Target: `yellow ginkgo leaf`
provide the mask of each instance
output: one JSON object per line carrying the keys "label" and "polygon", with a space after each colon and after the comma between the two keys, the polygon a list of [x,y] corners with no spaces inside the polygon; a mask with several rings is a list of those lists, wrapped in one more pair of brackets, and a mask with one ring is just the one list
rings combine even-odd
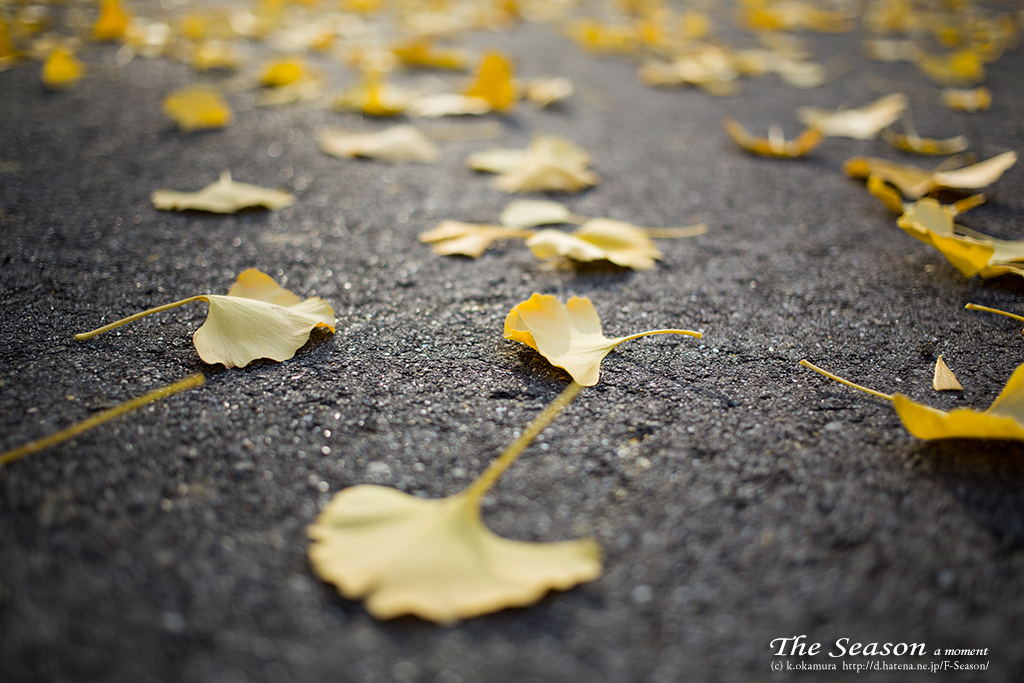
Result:
{"label": "yellow ginkgo leaf", "polygon": [[369,116],[384,117],[396,116],[407,110],[411,105],[414,99],[410,94],[388,83],[376,75],[369,75],[363,82],[340,93],[334,100],[334,108],[344,110],[358,111]]}
{"label": "yellow ginkgo leaf", "polygon": [[181,130],[187,132],[199,129],[221,128],[231,123],[233,119],[233,112],[218,89],[207,86],[193,86],[170,93],[163,101],[163,112],[175,121]]}
{"label": "yellow ginkgo leaf", "polygon": [[408,115],[426,118],[438,118],[446,116],[479,116],[492,111],[492,105],[486,100],[478,97],[449,93],[417,96],[411,101],[407,111]]}
{"label": "yellow ginkgo leaf", "polygon": [[872,157],[855,157],[846,161],[844,165],[845,172],[852,177],[865,178],[874,175],[898,188],[905,198],[916,199],[938,189],[951,189],[964,190],[984,188],[998,180],[1005,171],[1014,165],[1017,159],[1017,152],[1009,151],[979,163],[949,171],[930,170]]}
{"label": "yellow ginkgo leaf", "polygon": [[598,577],[601,571],[600,547],[591,539],[552,543],[529,543],[502,539],[488,530],[480,516],[480,499],[532,441],[575,397],[582,387],[574,382],[563,391],[488,468],[476,481],[460,493],[443,499],[424,500],[384,486],[358,485],[338,493],[308,529],[310,560],[319,577],[337,585],[347,599],[365,598],[368,611],[377,618],[386,619],[408,614],[445,624],[511,607],[533,604],[551,589],[563,590]]}
{"label": "yellow ginkgo leaf", "polygon": [[320,149],[324,152],[341,158],[366,157],[394,163],[414,162],[424,164],[432,164],[437,162],[441,155],[439,147],[415,127],[408,125],[399,125],[377,132],[356,132],[333,129],[327,131],[319,141]]}
{"label": "yellow ginkgo leaf", "polygon": [[461,255],[478,258],[499,239],[516,238],[524,239],[532,235],[532,231],[493,225],[464,223],[447,219],[435,228],[419,234],[419,241],[426,243],[432,243],[434,252],[441,255]]}
{"label": "yellow ginkgo leaf", "polygon": [[466,68],[470,58],[464,51],[455,49],[442,49],[435,46],[430,40],[423,38],[415,38],[393,48],[394,53],[402,63],[411,66],[450,70],[462,70]]}
{"label": "yellow ginkgo leaf", "polygon": [[795,140],[789,141],[785,140],[780,129],[776,126],[770,126],[767,139],[753,136],[738,122],[730,118],[725,118],[722,123],[726,131],[737,144],[745,150],[762,156],[791,159],[803,157],[823,141],[823,136],[818,130],[808,129],[801,133]]}
{"label": "yellow ginkgo leaf", "polygon": [[165,210],[196,210],[217,213],[234,213],[244,208],[259,207],[275,210],[294,204],[294,196],[287,192],[234,181],[231,178],[230,170],[224,170],[219,180],[196,192],[182,192],[171,190],[158,190],[153,193],[151,198],[155,208]]}
{"label": "yellow ginkgo leaf", "polygon": [[574,89],[572,81],[565,77],[546,78],[534,79],[525,82],[522,89],[525,97],[542,108],[565,100],[572,96]]}
{"label": "yellow ginkgo leaf", "polygon": [[506,205],[500,216],[500,224],[508,228],[523,229],[537,227],[535,226],[580,222],[585,219],[572,213],[568,207],[558,202],[547,200],[515,200]]}
{"label": "yellow ginkgo leaf", "polygon": [[241,273],[227,295],[199,295],[144,311],[86,333],[75,335],[76,340],[85,340],[148,315],[197,301],[209,302],[209,312],[206,322],[193,334],[193,342],[201,359],[208,364],[222,363],[228,368],[245,366],[256,359],[287,360],[308,341],[311,331],[317,327],[325,327],[334,333],[336,321],[332,307],[317,296],[302,300],[295,294],[279,286],[267,275],[255,269],[249,269]]}
{"label": "yellow ginkgo leaf", "polygon": [[969,112],[983,111],[989,109],[992,99],[992,92],[986,87],[980,86],[973,89],[959,89],[947,88],[942,91],[942,99],[945,105],[953,110]]}
{"label": "yellow ginkgo leaf", "polygon": [[937,391],[962,391],[963,387],[944,361],[941,353],[937,359],[934,370],[933,377],[933,388]]}
{"label": "yellow ginkgo leaf", "polygon": [[847,137],[862,140],[875,139],[881,130],[898,120],[908,105],[907,97],[901,93],[892,93],[860,108],[834,111],[812,107],[801,107],[797,109],[797,119],[810,128],[820,131],[825,137]]}
{"label": "yellow ginkgo leaf", "polygon": [[950,207],[940,204],[937,200],[925,197],[919,200],[909,207],[897,220],[898,225],[907,233],[939,250],[962,273],[968,278],[982,273],[993,258],[995,249],[992,243],[955,233],[954,215]]}
{"label": "yellow ginkgo leaf", "polygon": [[541,230],[529,238],[526,243],[534,255],[542,259],[558,256],[565,256],[576,261],[587,262],[606,260],[620,266],[640,270],[651,269],[662,255],[643,229],[624,222],[601,218],[589,219],[571,234],[552,229]]}
{"label": "yellow ginkgo leaf", "polygon": [[623,342],[654,334],[680,334],[701,338],[701,332],[673,329],[655,330],[617,338],[606,338],[602,333],[600,319],[589,298],[572,297],[564,306],[555,296],[536,294],[512,308],[505,321],[504,334],[505,338],[524,343],[540,353],[553,365],[567,371],[578,384],[590,387],[598,382],[601,362],[608,353]]}
{"label": "yellow ginkgo leaf", "polygon": [[243,56],[239,49],[232,43],[218,40],[208,40],[199,45],[191,54],[190,64],[194,70],[201,72],[219,69],[232,70],[236,69],[242,64]]}
{"label": "yellow ginkgo leaf", "polygon": [[945,139],[922,138],[915,133],[902,134],[896,133],[888,128],[881,130],[881,137],[891,145],[904,151],[925,155],[950,155],[965,151],[969,145],[966,136],[961,135]]}
{"label": "yellow ginkgo leaf", "polygon": [[309,551],[312,564],[321,578],[337,585],[346,599],[366,598],[366,608],[381,620],[409,614],[440,623],[449,623],[506,608],[534,603],[550,590],[565,590],[576,584],[595,579],[601,572],[600,549],[591,539],[556,543],[532,543],[508,540],[495,535],[483,524],[477,499],[465,493],[442,499],[424,500],[391,488],[363,484],[338,493],[307,532],[314,542]]}
{"label": "yellow ginkgo leaf", "polygon": [[81,80],[84,68],[81,62],[72,51],[64,47],[57,47],[50,54],[43,65],[41,78],[45,86],[51,89],[58,90],[73,88]]}
{"label": "yellow ginkgo leaf", "polygon": [[986,77],[984,65],[984,61],[979,53],[970,47],[965,49],[940,55],[924,54],[919,57],[917,64],[922,72],[938,84],[951,86],[976,84],[983,82]]}
{"label": "yellow ginkgo leaf", "polygon": [[946,412],[920,404],[901,394],[889,395],[861,386],[832,374],[802,359],[800,364],[841,383],[892,402],[902,422],[909,432],[918,438],[928,440],[952,438],[1000,439],[1024,440],[1024,365],[1018,366],[999,395],[987,410],[982,411],[966,408]]}
{"label": "yellow ginkgo leaf", "polygon": [[265,64],[259,78],[261,85],[268,87],[277,87],[286,86],[307,77],[307,68],[303,60],[297,59],[276,59]]}
{"label": "yellow ginkgo leaf", "polygon": [[93,35],[96,40],[103,41],[115,40],[123,37],[127,29],[130,17],[120,6],[119,0],[101,0],[99,17],[93,28]]}
{"label": "yellow ginkgo leaf", "polygon": [[473,154],[467,158],[467,165],[472,169],[500,174],[493,184],[498,189],[509,192],[559,191],[575,192],[598,183],[598,177],[588,169],[591,157],[583,150],[560,137],[536,136],[526,150],[497,148]]}
{"label": "yellow ginkgo leaf", "polygon": [[468,96],[481,98],[489,102],[492,108],[497,111],[505,111],[514,107],[517,97],[513,77],[513,70],[511,62],[504,56],[494,51],[483,56],[477,71],[475,81],[462,93]]}

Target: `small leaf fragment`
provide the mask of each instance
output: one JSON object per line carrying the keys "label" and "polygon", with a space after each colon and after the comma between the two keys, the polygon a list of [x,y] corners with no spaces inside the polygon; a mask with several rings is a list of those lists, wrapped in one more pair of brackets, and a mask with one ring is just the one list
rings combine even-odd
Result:
{"label": "small leaf fragment", "polygon": [[333,105],[335,109],[358,111],[369,116],[384,117],[396,116],[406,111],[411,105],[414,99],[411,94],[388,83],[377,75],[369,75],[363,82],[344,91],[335,98]]}
{"label": "small leaf fragment", "polygon": [[963,387],[944,361],[941,353],[937,359],[934,370],[933,383],[933,388],[937,391],[962,391]]}
{"label": "small leaf fragment", "polygon": [[986,87],[980,86],[973,89],[961,89],[947,88],[942,91],[942,98],[945,105],[953,110],[969,112],[975,112],[988,110],[992,100],[992,92]]}
{"label": "small leaf fragment", "polygon": [[505,338],[526,344],[541,354],[553,365],[567,371],[578,384],[590,387],[598,382],[601,362],[608,353],[622,342],[653,334],[680,334],[700,338],[702,333],[685,330],[655,330],[618,338],[606,338],[602,333],[600,319],[590,300],[586,298],[572,297],[564,306],[555,296],[536,294],[512,308],[505,320],[504,334]]}
{"label": "small leaf fragment", "polygon": [[81,62],[72,51],[64,47],[57,47],[50,54],[43,65],[41,77],[44,84],[47,88],[54,90],[64,90],[72,88],[81,80],[84,68]]}
{"label": "small leaf fragment", "polygon": [[233,112],[218,89],[207,86],[192,86],[170,93],[163,101],[163,112],[175,121],[182,131],[189,132],[193,130],[221,128],[231,123],[233,119]]}
{"label": "small leaf fragment", "polygon": [[438,118],[446,116],[479,116],[492,111],[492,106],[488,101],[479,97],[448,93],[442,94],[417,96],[410,102],[407,113],[412,116],[427,118]]}
{"label": "small leaf fragment", "polygon": [[811,107],[801,107],[797,109],[797,117],[800,122],[811,128],[820,131],[825,137],[847,137],[862,140],[869,140],[877,137],[882,129],[894,123],[908,106],[907,96],[901,93],[892,93],[860,108],[834,111]]}
{"label": "small leaf fragment", "polygon": [[182,192],[171,190],[158,190],[153,193],[151,198],[155,208],[163,210],[196,210],[217,213],[234,213],[244,208],[263,207],[273,211],[294,204],[294,196],[287,192],[234,181],[231,178],[230,170],[224,170],[219,180],[196,192]]}
{"label": "small leaf fragment", "polygon": [[412,162],[424,164],[433,164],[439,160],[441,153],[438,146],[412,125],[403,124],[376,132],[354,132],[337,129],[328,130],[321,139],[319,144],[322,151],[341,158],[364,157],[373,158],[392,163],[403,163]]}
{"label": "small leaf fragment", "polygon": [[534,79],[527,81],[523,84],[524,97],[541,107],[547,107],[567,99],[572,96],[574,89],[572,81],[565,77],[554,77],[548,78]]}
{"label": "small leaf fragment", "polygon": [[966,136],[961,135],[945,139],[922,138],[915,134],[902,134],[896,133],[888,128],[881,130],[882,137],[886,142],[900,150],[923,155],[950,155],[965,151],[969,145]]}

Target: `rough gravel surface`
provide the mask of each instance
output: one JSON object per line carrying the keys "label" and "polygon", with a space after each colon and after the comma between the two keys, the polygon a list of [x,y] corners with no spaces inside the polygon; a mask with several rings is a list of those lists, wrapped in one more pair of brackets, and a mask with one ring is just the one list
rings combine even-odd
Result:
{"label": "rough gravel surface", "polygon": [[[980,158],[1024,146],[1024,58],[1017,52],[990,66],[993,109],[978,115],[949,112],[929,101],[938,92],[907,66],[864,63],[855,35],[812,40],[820,59],[846,53],[855,68],[823,88],[800,92],[771,77],[748,81],[737,98],[645,88],[625,59],[587,56],[546,27],[529,26],[472,40],[512,52],[522,75],[560,74],[577,82],[577,97],[548,111],[525,105],[503,118],[494,140],[465,139],[486,130],[478,120],[427,123],[444,150],[437,166],[398,166],[328,157],[315,144],[325,125],[382,129],[387,123],[310,107],[257,108],[248,92],[228,95],[238,119],[224,130],[182,135],[160,113],[162,95],[195,79],[187,67],[163,59],[131,61],[116,78],[90,78],[70,93],[44,93],[34,64],[0,74],[0,451],[37,439],[110,406],[202,370],[208,383],[0,469],[0,677],[1,681],[399,681],[475,682],[840,680],[1017,681],[1024,679],[1024,445],[992,441],[921,442],[907,433],[891,406],[798,367],[801,357],[884,392],[899,391],[943,409],[988,406],[1023,356],[1020,323],[963,309],[968,301],[1024,313],[1021,279],[966,280],[937,252],[900,232],[890,212],[840,169],[846,157],[867,154],[925,164],[876,141],[828,140],[805,161],[754,158],[736,149],[720,128],[728,114],[762,135],[772,121],[796,135],[795,106],[859,105],[885,93],[868,73],[908,84],[918,130],[940,138],[964,132]],[[504,315],[534,292],[591,297],[610,335],[664,327],[702,329],[703,340],[661,335],[624,344],[604,361],[601,383],[581,393],[485,500],[485,521],[502,536],[539,542],[593,536],[605,552],[602,578],[537,603],[441,628],[409,617],[382,623],[315,577],[307,559],[305,529],[335,492],[371,481],[432,498],[462,489],[568,381],[529,349],[501,338]],[[415,237],[445,219],[493,223],[509,198],[462,165],[467,154],[497,144],[522,148],[537,133],[563,135],[592,152],[600,186],[564,199],[576,213],[658,227],[708,223],[706,236],[659,242],[665,260],[647,272],[539,263],[521,243],[505,243],[477,260],[438,257]],[[317,333],[292,360],[229,370],[202,364],[189,339],[205,317],[204,303],[178,308],[81,343],[71,335],[149,307],[200,293],[223,293],[247,267],[259,267],[302,296],[324,296],[339,314],[337,334]],[[238,180],[295,191],[294,207],[227,216],[156,211],[148,198],[155,189],[199,190],[226,169]],[[966,225],[1004,237],[1024,238],[1024,167],[1016,166],[986,193],[990,201],[962,218]],[[926,657],[827,657],[841,637],[852,643],[925,643]],[[843,663],[929,664],[945,660],[991,664],[987,672],[842,672]],[[772,639],[802,635],[823,647],[817,656],[773,656]],[[939,394],[931,389],[932,366],[941,352],[965,391]],[[832,674],[769,669],[774,664],[838,663]],[[940,648],[989,648],[983,657],[933,655]],[[115,47],[91,55],[109,64]]]}

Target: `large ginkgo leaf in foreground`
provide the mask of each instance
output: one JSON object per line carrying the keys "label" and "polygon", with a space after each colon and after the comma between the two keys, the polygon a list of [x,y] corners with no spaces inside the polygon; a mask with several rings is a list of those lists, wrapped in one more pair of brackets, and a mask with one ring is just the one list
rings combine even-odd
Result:
{"label": "large ginkgo leaf in foreground", "polygon": [[249,269],[241,273],[227,295],[199,295],[147,310],[89,332],[75,335],[76,340],[85,340],[148,315],[196,301],[209,302],[209,312],[206,322],[194,333],[193,342],[201,359],[208,364],[222,363],[227,367],[243,367],[255,359],[288,360],[308,341],[310,333],[315,327],[325,327],[334,333],[336,321],[332,307],[317,296],[303,300],[293,293],[279,286],[267,275],[255,269]]}
{"label": "large ginkgo leaf in foreground", "polygon": [[674,329],[654,330],[617,338],[607,338],[602,333],[600,319],[590,299],[573,297],[564,305],[554,296],[534,293],[528,300],[515,306],[506,317],[504,331],[505,338],[521,342],[536,350],[553,365],[567,371],[575,381],[584,386],[593,386],[599,381],[601,360],[622,342],[653,334],[680,334],[700,338],[703,334],[694,331]]}
{"label": "large ginkgo leaf in foreground", "polygon": [[866,388],[838,377],[815,366],[803,359],[800,364],[843,384],[891,401],[905,427],[912,434],[918,438],[928,440],[950,438],[1005,439],[1024,440],[1024,365],[1018,366],[1000,394],[986,411],[979,411],[968,408],[958,409],[948,412],[920,404],[901,394],[889,395]]}
{"label": "large ginkgo leaf in foreground", "polygon": [[597,578],[601,573],[600,548],[590,539],[551,543],[528,543],[504,539],[489,531],[481,519],[480,500],[542,430],[574,399],[582,387],[574,381],[539,414],[506,450],[466,490],[444,499],[424,500],[390,488],[370,485],[355,486],[338,493],[307,531],[313,542],[308,550],[311,562],[319,577],[336,585],[344,596],[351,599],[365,598],[368,612],[381,619],[410,614],[442,624],[536,601],[551,589],[563,589]]}
{"label": "large ginkgo leaf in foreground", "polygon": [[553,543],[527,543],[500,538],[486,527],[481,518],[478,499],[465,492],[443,499],[421,499],[391,488],[369,485],[351,487],[336,495],[307,532],[314,542],[308,554],[320,578],[336,584],[347,599],[366,598],[366,608],[376,617],[386,619],[409,613],[436,622],[447,623],[513,606],[521,606],[535,602],[551,589],[562,590],[597,577],[601,571],[600,548],[590,539]]}
{"label": "large ginkgo leaf in foreground", "polygon": [[230,170],[225,170],[217,181],[196,192],[182,192],[171,190],[158,190],[151,195],[152,202],[157,209],[168,210],[197,210],[215,213],[233,213],[242,209],[261,206],[271,210],[276,210],[294,204],[294,196],[287,192],[234,181],[232,180]]}

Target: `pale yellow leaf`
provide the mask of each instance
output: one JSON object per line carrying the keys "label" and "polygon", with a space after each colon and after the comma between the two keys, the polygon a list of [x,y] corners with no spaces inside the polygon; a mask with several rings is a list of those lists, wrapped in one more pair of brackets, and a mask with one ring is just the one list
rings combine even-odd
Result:
{"label": "pale yellow leaf", "polygon": [[498,189],[508,192],[558,191],[575,192],[598,183],[598,177],[588,169],[590,159],[589,154],[570,142],[558,137],[536,136],[526,150],[494,149],[471,155],[467,159],[467,165],[472,169],[492,172],[500,174],[493,184]]}
{"label": "pale yellow leaf", "polygon": [[372,158],[393,163],[401,163],[414,162],[424,164],[432,164],[437,162],[441,155],[439,147],[413,126],[405,124],[374,132],[356,132],[333,129],[327,131],[319,142],[321,151],[338,157],[349,158],[358,156]]}
{"label": "pale yellow leaf", "polygon": [[725,130],[736,143],[743,149],[752,153],[773,158],[793,159],[803,157],[817,146],[824,138],[818,130],[809,129],[802,132],[795,140],[787,141],[777,127],[773,126],[769,128],[769,134],[767,138],[753,136],[738,122],[730,118],[725,118],[722,123]]}
{"label": "pale yellow leaf", "polygon": [[558,202],[547,200],[515,200],[506,205],[500,216],[500,222],[504,227],[519,229],[531,228],[536,226],[579,222],[580,218],[572,213],[568,207]]}
{"label": "pale yellow leaf", "polygon": [[942,355],[939,355],[935,364],[933,380],[933,388],[937,391],[962,391],[963,387],[949,368],[944,361]]}
{"label": "pale yellow leaf", "polygon": [[528,80],[522,85],[525,97],[539,106],[546,107],[565,100],[572,96],[574,89],[572,81],[565,77],[554,77]]}
{"label": "pale yellow leaf", "polygon": [[499,239],[516,238],[523,239],[534,233],[510,227],[465,223],[448,219],[432,230],[421,233],[418,238],[421,242],[433,244],[433,250],[440,255],[462,255],[478,258]]}
{"label": "pale yellow leaf", "polygon": [[274,211],[294,204],[294,196],[286,192],[233,181],[229,170],[225,170],[219,180],[196,192],[182,192],[171,190],[159,190],[153,193],[152,202],[156,208],[164,210],[197,210],[218,213],[234,213],[242,209],[261,206]]}
{"label": "pale yellow leaf", "polygon": [[942,91],[942,97],[944,104],[951,109],[968,112],[976,112],[986,110],[990,107],[992,99],[991,90],[983,86],[972,89],[959,89],[947,88]]}
{"label": "pale yellow leaf", "polygon": [[559,255],[583,262],[607,260],[617,265],[643,271],[652,268],[662,255],[647,235],[644,230],[628,223],[602,218],[589,219],[571,234],[552,229],[539,231],[527,240],[527,245],[535,256],[544,259]]}
{"label": "pale yellow leaf", "polygon": [[916,199],[938,189],[951,189],[964,190],[984,188],[998,180],[1005,171],[1014,165],[1017,159],[1017,152],[1009,151],[979,163],[950,171],[929,170],[873,157],[857,157],[847,160],[844,165],[844,169],[849,176],[864,178],[874,175],[898,188],[905,198]]}
{"label": "pale yellow leaf", "polygon": [[797,118],[808,127],[818,130],[826,137],[847,137],[862,140],[875,139],[881,130],[898,120],[908,105],[907,97],[901,93],[892,93],[860,108],[836,111],[832,111],[813,107],[801,107],[797,109]]}
{"label": "pale yellow leaf", "polygon": [[623,337],[607,338],[602,333],[600,319],[589,298],[571,297],[565,306],[553,296],[536,294],[512,308],[505,321],[504,334],[505,338],[524,343],[540,353],[553,365],[567,371],[578,384],[590,387],[598,382],[601,362],[608,353],[622,342],[653,334],[681,334],[700,338],[702,333],[685,330],[655,330]]}
{"label": "pale yellow leaf", "polygon": [[552,543],[529,543],[503,539],[487,529],[481,518],[477,498],[465,492],[443,499],[421,499],[387,487],[365,485],[349,488],[336,495],[307,531],[312,541],[308,555],[319,577],[336,585],[347,599],[365,598],[367,608],[376,618],[387,619],[408,614],[439,623],[447,623],[537,601],[550,590],[565,590],[576,584],[597,578],[601,572],[600,548],[590,539]]}
{"label": "pale yellow leaf", "polygon": [[426,95],[418,96],[411,101],[407,113],[412,116],[427,118],[438,118],[446,116],[483,115],[493,110],[491,104],[486,100],[479,97],[457,94],[445,93],[444,94]]}
{"label": "pale yellow leaf", "polygon": [[227,367],[243,367],[256,359],[287,360],[308,341],[311,331],[316,327],[326,327],[333,333],[336,325],[333,308],[317,296],[304,300],[279,286],[267,275],[255,269],[249,269],[241,273],[227,295],[199,295],[147,310],[89,332],[76,335],[76,339],[84,340],[151,314],[196,301],[206,301],[210,304],[207,320],[193,336],[193,342],[201,359],[208,364],[223,364]]}

